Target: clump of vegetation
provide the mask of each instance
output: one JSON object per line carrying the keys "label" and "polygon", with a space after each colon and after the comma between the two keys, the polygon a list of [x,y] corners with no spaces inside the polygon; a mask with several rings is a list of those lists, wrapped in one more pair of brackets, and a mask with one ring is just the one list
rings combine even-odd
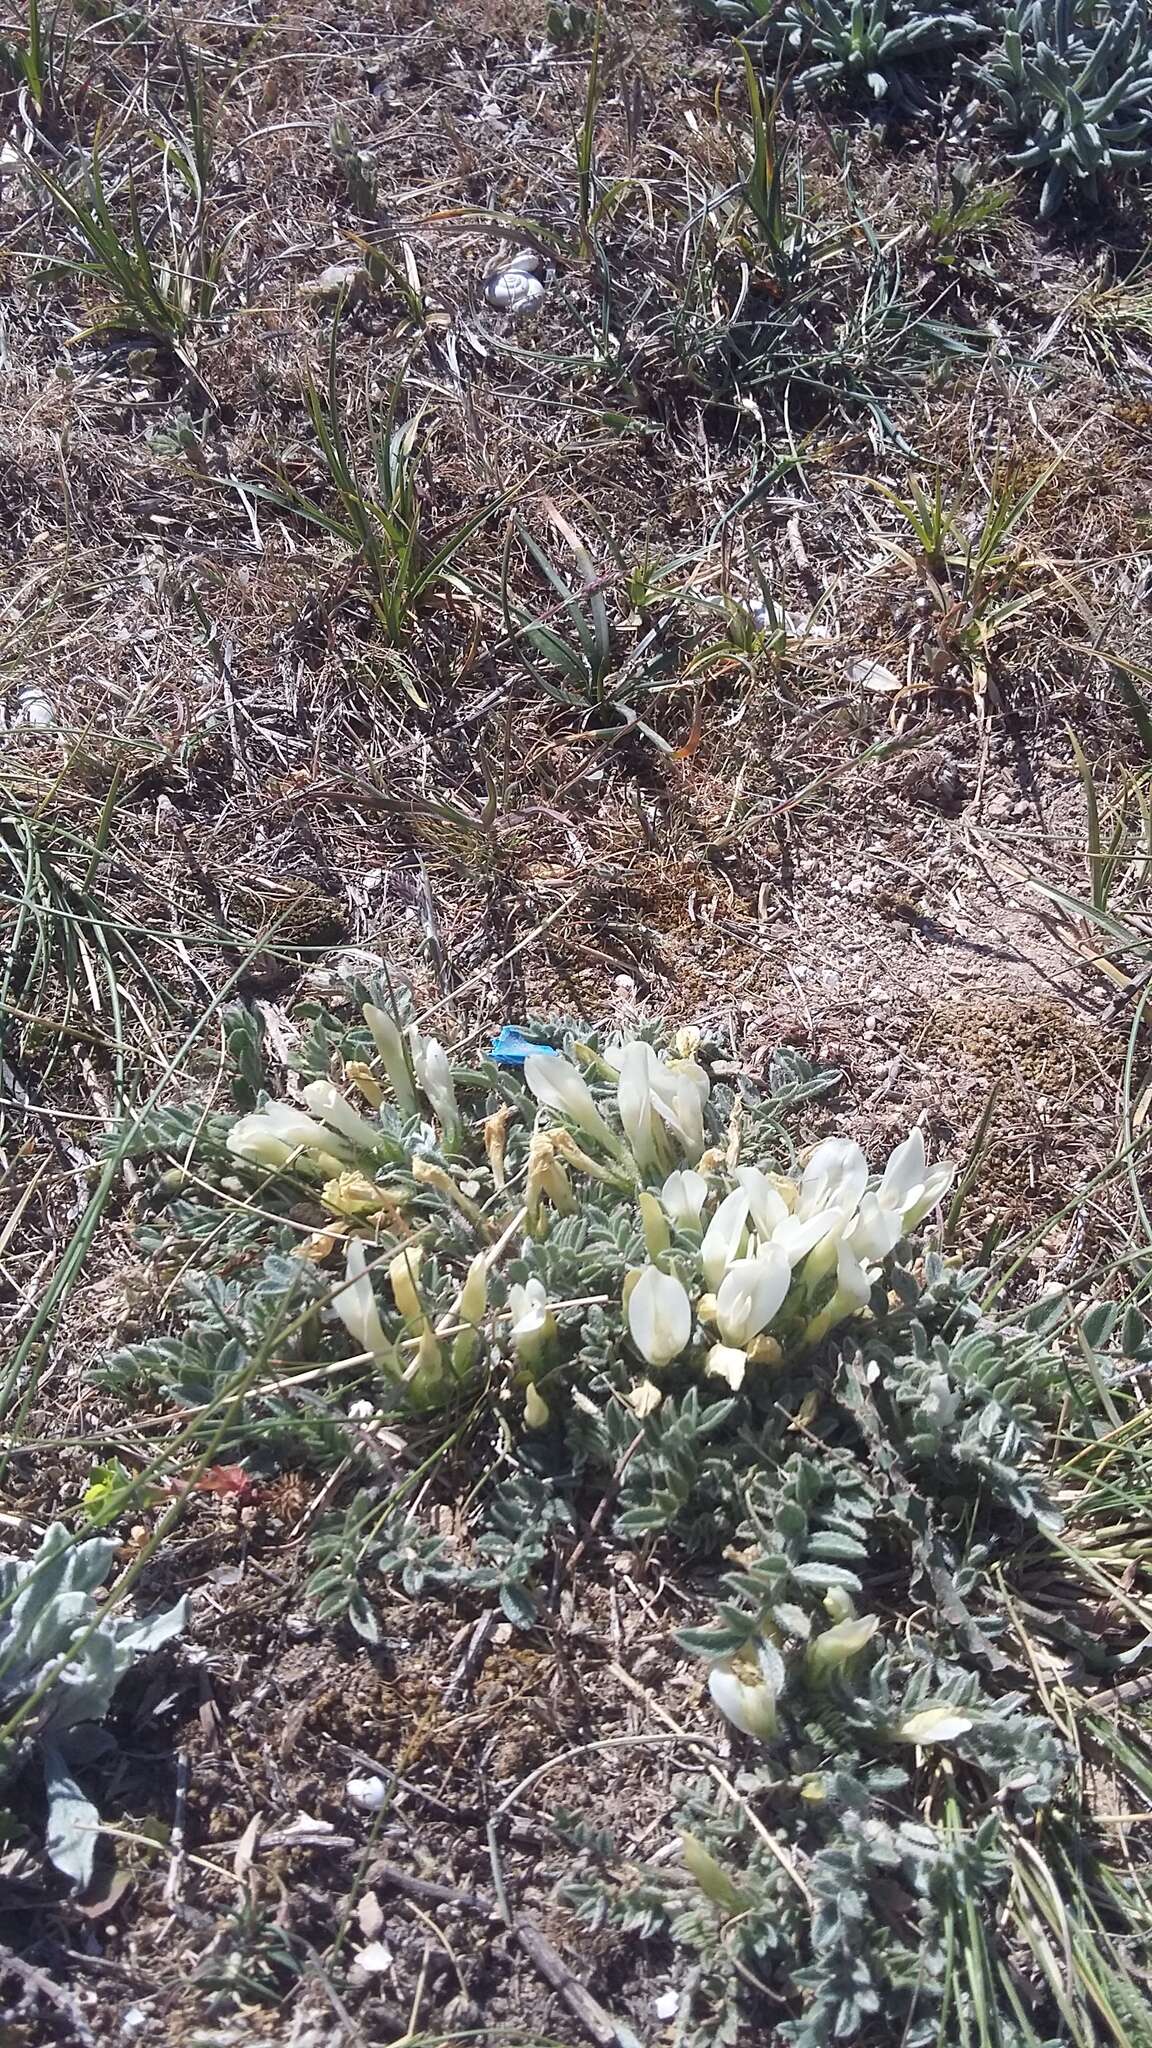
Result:
{"label": "clump of vegetation", "polygon": [[903,112],[914,112],[924,105],[924,72],[942,72],[958,52],[986,39],[987,28],[969,11],[918,7],[913,0],[783,0],[697,0],[703,13],[747,31],[746,40],[801,93],[818,94],[832,90],[867,93],[875,101],[886,100]]}
{"label": "clump of vegetation", "polygon": [[1152,163],[1152,21],[1145,0],[1099,0],[1087,9],[1072,0],[1025,0],[1007,11],[1003,40],[974,71],[974,79],[996,102],[995,133],[1010,144],[1009,161],[1024,170],[1043,174],[1040,214],[1048,219],[1058,211],[1071,183],[1096,200],[1113,170]]}
{"label": "clump of vegetation", "polygon": [[[592,1922],[669,1931],[698,1957],[683,1999],[684,2040],[711,2041],[722,2014],[763,2024],[762,1996],[804,2013],[780,2037],[804,2047],[881,2022],[917,2043],[934,2040],[950,2009],[969,2028],[986,1994],[1013,2012],[1003,1973],[1016,1969],[1012,1890],[1046,1826],[1057,1843],[1080,1822],[1068,1750],[1048,1718],[1031,1710],[1032,1674],[1013,1643],[1002,1583],[1059,1528],[1043,1458],[1045,1420],[1077,1393],[1078,1373],[1052,1339],[1060,1297],[1005,1323],[981,1308],[982,1279],[924,1246],[921,1229],[954,1180],[914,1130],[875,1175],[858,1144],[834,1135],[796,1157],[783,1111],[830,1086],[795,1056],[775,1059],[766,1088],[711,1074],[695,1031],[668,1045],[546,1031],[501,1046],[523,1069],[454,1070],[439,1044],[403,1022],[380,989],[355,1024],[314,1016],[299,1103],[264,1098],[237,1119],[167,1111],[137,1148],[180,1153],[172,1207],[148,1226],[150,1241],[187,1261],[187,1307],[175,1333],[120,1352],[114,1375],[199,1410],[198,1432],[266,1461],[278,1449],[360,1467],[353,1497],[318,1533],[311,1593],[322,1613],[376,1639],[372,1591],[386,1573],[411,1593],[495,1594],[513,1622],[531,1627],[579,1525],[608,1543],[665,1545],[713,1607],[679,1642],[705,1660],[714,1704],[760,1751],[732,1808],[707,1783],[686,1788],[683,1872],[619,1874],[610,1843],[577,1819],[563,1823],[581,1862],[569,1893]],[[373,1461],[374,1430],[402,1425],[409,1469],[383,1482]],[[959,1982],[949,1960],[976,1920],[988,1984]],[[447,1539],[434,1505],[464,1492],[473,1504],[468,1535]],[[179,1188],[190,1163],[218,1196],[190,1205]]]}
{"label": "clump of vegetation", "polygon": [[99,1812],[73,1775],[109,1744],[100,1729],[119,1683],[139,1659],[178,1635],[184,1624],[185,1602],[146,1618],[111,1613],[99,1593],[119,1547],[114,1540],[95,1538],[76,1543],[61,1523],[48,1528],[35,1554],[27,1560],[5,1555],[0,1561],[0,1783],[7,1784],[35,1758],[41,1768],[47,1803],[46,1854],[59,1870],[81,1887],[90,1880],[100,1828]]}

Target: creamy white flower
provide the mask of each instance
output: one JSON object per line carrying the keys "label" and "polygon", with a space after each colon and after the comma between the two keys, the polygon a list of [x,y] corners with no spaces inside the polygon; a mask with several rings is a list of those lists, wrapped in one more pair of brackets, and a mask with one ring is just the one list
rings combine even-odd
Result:
{"label": "creamy white flower", "polygon": [[345,1794],[348,1803],[359,1811],[370,1814],[380,1812],[389,1801],[392,1795],[390,1786],[384,1778],[352,1775],[346,1779]]}
{"label": "creamy white flower", "polygon": [[377,1305],[362,1240],[353,1236],[346,1241],[346,1282],[333,1297],[332,1306],[347,1331],[363,1352],[369,1353],[378,1363],[396,1366],[394,1347],[384,1331]]}
{"label": "creamy white flower", "polygon": [[413,1084],[404,1038],[394,1019],[384,1010],[371,1004],[365,1004],[362,1012],[383,1065],[398,1108],[405,1120],[420,1116],[420,1108]]}
{"label": "creamy white flower", "polygon": [[381,1135],[379,1128],[360,1116],[332,1083],[326,1080],[316,1080],[305,1087],[302,1092],[309,1109],[331,1129],[335,1131],[352,1146],[360,1150],[374,1150],[380,1145]]}
{"label": "creamy white flower", "polygon": [[718,1289],[729,1266],[740,1256],[746,1237],[750,1206],[747,1192],[740,1187],[724,1198],[718,1206],[704,1236],[701,1247],[702,1268],[708,1286],[713,1292]]}
{"label": "creamy white flower", "polygon": [[555,1333],[556,1327],[543,1283],[534,1276],[522,1285],[516,1284],[509,1288],[509,1308],[511,1316],[510,1341],[517,1358],[521,1363],[530,1365],[536,1362]]}
{"label": "creamy white flower", "polygon": [[771,1241],[778,1230],[790,1220],[790,1211],[787,1203],[770,1176],[757,1167],[745,1166],[736,1169],[735,1178],[748,1197],[750,1218],[754,1229],[762,1240]]}
{"label": "creamy white flower", "polygon": [[619,1114],[632,1155],[641,1174],[667,1173],[674,1157],[670,1138],[658,1106],[653,1084],[657,1062],[653,1050],[645,1041],[629,1042],[623,1049],[620,1063],[617,1096]]}
{"label": "creamy white flower", "polygon": [[774,1645],[762,1640],[757,1645],[714,1666],[709,1675],[708,1686],[713,1702],[736,1728],[755,1739],[769,1742],[777,1734],[777,1703],[785,1683],[785,1667],[779,1652]]}
{"label": "creamy white flower", "polygon": [[843,1226],[843,1215],[838,1209],[824,1209],[805,1219],[790,1215],[778,1225],[771,1240],[772,1244],[787,1256],[791,1265],[795,1267],[812,1251]]}
{"label": "creamy white flower", "polygon": [[677,1140],[686,1157],[692,1162],[699,1158],[705,1147],[703,1112],[710,1093],[710,1082],[705,1070],[692,1059],[660,1060],[653,1056],[650,1083],[658,1112]]}
{"label": "creamy white flower", "polygon": [[929,1171],[927,1167],[923,1133],[918,1127],[889,1156],[877,1193],[877,1200],[881,1206],[898,1213],[904,1232],[912,1230],[947,1193],[955,1180],[956,1166],[953,1161],[943,1160]]}
{"label": "creamy white flower", "polygon": [[881,1203],[876,1193],[866,1193],[862,1198],[857,1215],[845,1235],[845,1241],[857,1258],[879,1264],[887,1258],[904,1233],[900,1212]]}
{"label": "creamy white flower", "polygon": [[857,1619],[845,1619],[817,1635],[807,1646],[805,1661],[809,1676],[818,1683],[840,1669],[867,1646],[879,1627],[878,1616],[868,1616]]}
{"label": "creamy white flower", "polygon": [[705,1375],[722,1378],[735,1393],[740,1390],[746,1375],[748,1363],[747,1353],[743,1348],[716,1342],[708,1351],[705,1361]]}
{"label": "creamy white flower", "polygon": [[892,1738],[900,1742],[919,1745],[949,1742],[970,1731],[974,1724],[972,1717],[947,1705],[936,1705],[919,1710],[908,1717],[892,1733]]}
{"label": "creamy white flower", "polygon": [[263,1109],[240,1118],[231,1128],[226,1139],[227,1148],[232,1155],[248,1163],[272,1169],[280,1168],[302,1154],[317,1161],[328,1175],[339,1172],[352,1156],[349,1146],[331,1130],[288,1104],[270,1103]]}
{"label": "creamy white flower", "polygon": [[559,1054],[535,1055],[526,1057],[523,1070],[525,1082],[539,1103],[573,1124],[585,1134],[616,1154],[620,1152],[620,1142],[597,1108],[588,1086],[575,1066]]}
{"label": "creamy white flower", "polygon": [[422,1039],[413,1026],[409,1034],[414,1072],[417,1082],[439,1123],[446,1143],[452,1146],[459,1131],[460,1121],[457,1099],[449,1061],[443,1045],[435,1038]]}
{"label": "creamy white flower", "polygon": [[641,1272],[628,1295],[627,1318],[631,1339],[647,1362],[654,1367],[666,1366],[683,1351],[690,1340],[692,1328],[692,1306],[685,1288],[675,1276],[665,1273],[650,1263]]}
{"label": "creamy white flower", "polygon": [[709,1195],[709,1186],[706,1177],[690,1168],[672,1172],[664,1182],[660,1197],[666,1216],[673,1226],[681,1229],[698,1230]]}
{"label": "creamy white flower", "polygon": [[828,1209],[838,1210],[847,1216],[855,1213],[869,1178],[867,1161],[860,1147],[852,1141],[830,1137],[816,1147],[802,1174],[797,1214],[802,1220]]}
{"label": "creamy white flower", "polygon": [[716,1294],[716,1319],[721,1338],[725,1344],[744,1347],[767,1326],[783,1304],[791,1283],[791,1267],[785,1255],[772,1246],[753,1259],[740,1259],[729,1266]]}
{"label": "creamy white flower", "polygon": [[[835,1289],[829,1301],[804,1327],[804,1342],[810,1346],[820,1341],[844,1320],[866,1307],[871,1297],[871,1282],[865,1270],[841,1235],[834,1231],[811,1256],[826,1269],[834,1258],[836,1276]],[[809,1287],[820,1275],[805,1267],[804,1280]]]}

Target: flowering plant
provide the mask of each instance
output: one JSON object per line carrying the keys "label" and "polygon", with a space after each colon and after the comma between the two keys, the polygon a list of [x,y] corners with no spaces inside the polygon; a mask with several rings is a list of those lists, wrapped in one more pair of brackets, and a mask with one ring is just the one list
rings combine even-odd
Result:
{"label": "flowering plant", "polygon": [[[198,1107],[158,1112],[134,1147],[169,1159],[145,1241],[185,1271],[186,1304],[177,1330],[117,1353],[111,1376],[162,1390],[211,1430],[216,1455],[339,1466],[351,1479],[315,1538],[311,1595],[321,1615],[377,1638],[372,1594],[389,1574],[412,1596],[478,1592],[530,1627],[572,1555],[615,1543],[657,1554],[702,1614],[677,1640],[705,1664],[699,1698],[752,1761],[744,1780],[790,1848],[763,1850],[759,1810],[739,1824],[696,1802],[683,1835],[683,1872],[697,1903],[674,1919],[647,1916],[697,1952],[700,2016],[684,2042],[712,2040],[709,2018],[771,1979],[774,1998],[810,1998],[810,2023],[781,2036],[810,2048],[882,2013],[894,2039],[935,2040],[943,1976],[925,1943],[958,1868],[947,1829],[923,1823],[923,1774],[941,1757],[976,1814],[963,1896],[983,1916],[999,1911],[1008,1879],[1001,1834],[1056,1797],[1066,1772],[1062,1743],[1006,1689],[1005,1613],[990,1570],[1053,1529],[1040,1420],[1067,1388],[1068,1363],[1047,1342],[1049,1302],[1016,1323],[995,1322],[981,1307],[982,1278],[945,1259],[922,1235],[955,1175],[914,1128],[875,1169],[854,1139],[834,1133],[797,1152],[785,1116],[835,1083],[788,1054],[758,1083],[720,1065],[692,1030],[665,1044],[545,1031],[511,1075],[491,1060],[464,1067],[365,990],[355,1020],[312,1018],[296,1101],[249,1092],[231,1119]],[[630,1912],[597,1868],[574,1902],[594,1920]],[[464,1468],[468,1528],[446,1537],[435,1510],[458,1502]],[[892,1871],[917,1909],[893,1931]],[[780,1874],[790,1856],[807,1874],[799,1885]],[[380,1475],[379,1430],[388,1433],[387,1482]]]}

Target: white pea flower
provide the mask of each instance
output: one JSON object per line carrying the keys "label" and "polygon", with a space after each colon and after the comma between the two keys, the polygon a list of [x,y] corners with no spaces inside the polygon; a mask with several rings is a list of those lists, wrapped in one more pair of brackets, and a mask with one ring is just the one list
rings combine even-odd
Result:
{"label": "white pea flower", "polygon": [[790,1264],[794,1267],[835,1232],[842,1229],[844,1220],[841,1210],[828,1208],[803,1219],[790,1214],[776,1227],[771,1243],[788,1257]]}
{"label": "white pea flower", "polygon": [[364,1004],[362,1013],[382,1062],[398,1108],[406,1120],[417,1118],[421,1112],[415,1089],[404,1037],[395,1021],[386,1011],[372,1004]]}
{"label": "white pea flower", "polygon": [[530,1366],[537,1361],[555,1334],[556,1326],[543,1283],[535,1276],[522,1285],[516,1284],[509,1288],[509,1308],[512,1318],[509,1336],[512,1347],[519,1362]]}
{"label": "white pea flower", "polygon": [[770,1322],[783,1304],[791,1283],[791,1268],[786,1256],[772,1246],[754,1259],[740,1259],[729,1267],[716,1293],[716,1320],[721,1339],[725,1344],[745,1348]]}
{"label": "white pea flower", "polygon": [[380,1317],[362,1240],[351,1236],[346,1244],[346,1282],[331,1299],[334,1310],[353,1340],[379,1363],[395,1370],[396,1362],[394,1347],[385,1332]]}
{"label": "white pea flower", "polygon": [[699,1230],[709,1194],[709,1185],[705,1177],[691,1168],[675,1170],[666,1179],[661,1190],[660,1199],[669,1222],[675,1227],[692,1231]]}
{"label": "white pea flower", "polygon": [[414,1028],[409,1033],[414,1071],[418,1085],[440,1124],[445,1143],[450,1147],[455,1144],[460,1128],[459,1110],[449,1060],[442,1044],[435,1038],[422,1039]]}
{"label": "white pea flower", "polygon": [[900,1211],[882,1204],[877,1193],[865,1193],[857,1214],[845,1236],[845,1240],[857,1258],[876,1264],[882,1263],[890,1254],[905,1232]]}
{"label": "white pea flower", "polygon": [[263,1109],[240,1118],[228,1132],[226,1143],[230,1154],[248,1163],[271,1169],[278,1169],[304,1155],[306,1160],[315,1160],[329,1177],[335,1177],[352,1158],[350,1147],[330,1129],[288,1104],[270,1103]]}
{"label": "white pea flower", "polygon": [[802,1174],[797,1214],[802,1221],[826,1209],[836,1209],[846,1216],[855,1214],[869,1178],[867,1161],[860,1147],[851,1140],[830,1137],[816,1147]]}
{"label": "white pea flower", "polygon": [[879,1626],[878,1616],[869,1616],[861,1618],[845,1619],[819,1634],[807,1645],[805,1663],[809,1677],[818,1683],[840,1670],[867,1646]]}
{"label": "white pea flower", "polygon": [[618,1156],[622,1149],[618,1138],[602,1116],[583,1077],[572,1063],[558,1054],[536,1055],[526,1057],[523,1070],[525,1082],[539,1103],[574,1125],[587,1136]]}
{"label": "white pea flower", "polygon": [[790,1220],[790,1209],[774,1178],[757,1167],[745,1166],[736,1169],[735,1178],[748,1197],[750,1218],[753,1227],[762,1240],[772,1241],[777,1231]]}
{"label": "white pea flower", "polygon": [[651,1085],[658,1112],[677,1140],[681,1149],[690,1162],[696,1162],[705,1148],[703,1113],[710,1091],[710,1081],[704,1069],[692,1059],[659,1060],[653,1054],[651,1072]]}
{"label": "white pea flower", "polygon": [[746,1191],[741,1187],[726,1196],[717,1208],[702,1241],[701,1256],[704,1275],[709,1288],[714,1292],[718,1289],[729,1266],[739,1258],[746,1236],[750,1204]]}
{"label": "white pea flower", "polygon": [[688,1294],[679,1280],[650,1264],[643,1269],[628,1294],[627,1319],[632,1340],[647,1362],[654,1367],[664,1367],[683,1352],[692,1335],[692,1307]]}
{"label": "white pea flower", "polygon": [[940,1704],[919,1710],[908,1717],[890,1734],[895,1741],[921,1746],[952,1741],[970,1731],[974,1724],[972,1717],[948,1705]]}
{"label": "white pea flower", "polygon": [[708,1686],[713,1702],[738,1730],[758,1740],[769,1741],[776,1735],[778,1723],[777,1703],[785,1683],[785,1667],[779,1651],[767,1641],[760,1640],[754,1648],[750,1647],[715,1665],[709,1675]]}
{"label": "white pea flower", "polygon": [[708,1351],[705,1361],[705,1373],[709,1376],[722,1378],[734,1392],[738,1392],[745,1379],[748,1363],[748,1354],[743,1348],[716,1342]]}
{"label": "white pea flower", "polygon": [[[836,1288],[829,1302],[804,1326],[803,1341],[808,1346],[816,1344],[843,1321],[867,1306],[871,1296],[871,1282],[865,1270],[841,1235],[833,1232],[813,1254],[810,1266],[805,1268],[805,1283],[809,1286],[835,1263]],[[811,1270],[813,1263],[817,1265],[818,1271]]]}
{"label": "white pea flower", "polygon": [[358,1150],[375,1150],[382,1141],[379,1127],[368,1122],[347,1102],[337,1087],[328,1080],[316,1080],[302,1089],[303,1097],[309,1108],[320,1120]]}
{"label": "white pea flower", "polygon": [[918,1127],[889,1156],[877,1193],[879,1205],[898,1213],[904,1233],[915,1228],[952,1186],[957,1171],[955,1162],[944,1160],[931,1169],[927,1168],[923,1133]]}
{"label": "white pea flower", "polygon": [[653,1050],[646,1042],[636,1040],[624,1046],[620,1064],[617,1101],[621,1122],[636,1165],[642,1175],[667,1174],[675,1156],[654,1089],[655,1071],[658,1064]]}

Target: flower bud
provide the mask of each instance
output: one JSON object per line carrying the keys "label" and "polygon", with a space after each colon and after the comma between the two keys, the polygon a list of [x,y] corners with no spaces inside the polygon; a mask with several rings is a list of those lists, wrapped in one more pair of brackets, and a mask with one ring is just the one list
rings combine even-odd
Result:
{"label": "flower bud", "polygon": [[385,1011],[371,1004],[365,1004],[362,1013],[385,1069],[392,1092],[401,1114],[406,1121],[420,1117],[420,1107],[414,1088],[410,1061],[403,1034],[393,1018]]}
{"label": "flower bud", "polygon": [[472,1259],[456,1305],[456,1316],[459,1321],[478,1326],[483,1322],[487,1310],[488,1268],[487,1256],[481,1252]]}
{"label": "flower bud", "polygon": [[419,1270],[423,1254],[423,1245],[418,1241],[410,1241],[392,1257],[388,1267],[388,1275],[396,1306],[407,1323],[414,1325],[424,1321],[424,1308],[418,1289]]}
{"label": "flower bud", "polygon": [[638,1200],[646,1246],[650,1259],[656,1262],[669,1247],[670,1238],[666,1217],[660,1202],[654,1194],[643,1189],[638,1195]]}
{"label": "flower bud", "polygon": [[546,1427],[550,1419],[550,1407],[534,1383],[530,1382],[525,1390],[524,1407],[524,1418],[526,1427],[531,1430],[538,1430]]}
{"label": "flower bud", "polygon": [[685,1867],[705,1896],[731,1916],[746,1912],[751,1904],[749,1897],[740,1891],[723,1867],[699,1839],[690,1833],[684,1832],[680,1836],[682,1858]]}

